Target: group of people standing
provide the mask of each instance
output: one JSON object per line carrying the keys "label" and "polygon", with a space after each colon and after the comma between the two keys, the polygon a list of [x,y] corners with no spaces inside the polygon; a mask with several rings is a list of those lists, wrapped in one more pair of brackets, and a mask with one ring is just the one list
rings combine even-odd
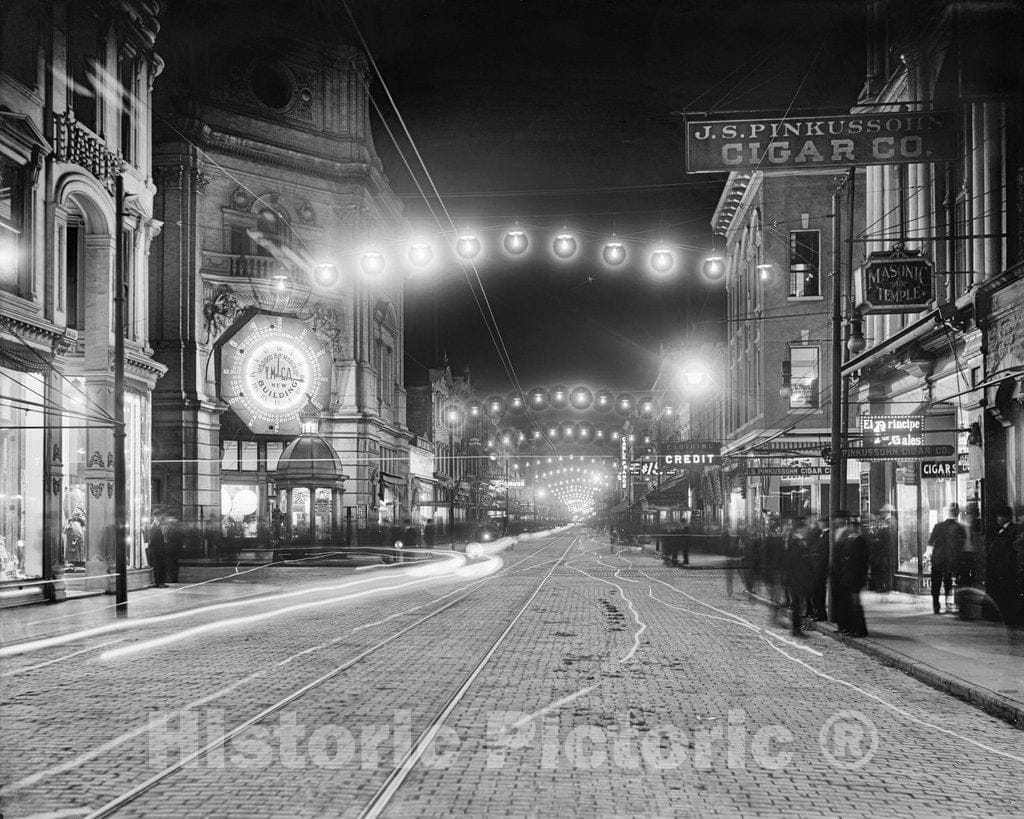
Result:
{"label": "group of people standing", "polygon": [[934,614],[941,614],[940,596],[944,596],[945,611],[952,612],[951,598],[955,587],[958,591],[984,586],[983,610],[989,619],[1001,620],[1012,626],[1024,625],[1024,525],[1015,525],[1013,511],[1009,506],[998,507],[995,513],[995,525],[986,545],[983,560],[981,551],[973,542],[971,529],[959,520],[959,506],[955,503],[947,507],[945,519],[934,526],[929,537],[930,557],[930,571],[929,575]]}
{"label": "group of people standing", "polygon": [[179,558],[184,542],[184,532],[179,519],[166,515],[165,510],[157,508],[153,512],[152,521],[148,529],[148,544],[147,549],[148,561],[153,570],[155,586],[162,588],[167,587],[169,583],[177,583],[179,572]]}
{"label": "group of people standing", "polygon": [[[891,507],[883,507],[875,521],[868,528],[841,509],[832,520],[825,514],[809,525],[805,517],[797,517],[786,527],[772,520],[762,537],[751,537],[741,534],[742,550],[741,566],[744,585],[752,593],[759,581],[777,609],[790,608],[792,634],[801,636],[804,617],[823,622],[828,619],[827,598],[831,591],[834,618],[841,633],[863,637],[868,633],[859,593],[866,586],[880,592],[889,591],[892,554],[895,542]],[[835,544],[830,562],[830,540],[834,531]]]}
{"label": "group of people standing", "polygon": [[[740,558],[738,564],[746,590],[754,592],[760,584],[777,609],[790,608],[792,633],[801,634],[803,619],[827,620],[826,600],[831,593],[832,614],[840,632],[854,636],[868,635],[860,594],[864,588],[881,593],[891,591],[897,535],[892,506],[885,505],[867,526],[845,511],[839,511],[832,520],[822,515],[812,526],[801,516],[784,525],[776,519],[767,519],[759,537],[740,531],[736,540],[726,536],[726,553]],[[929,539],[930,577],[933,612],[941,613],[940,597],[945,594],[945,611],[953,612],[953,590],[982,589],[984,616],[1014,626],[1024,625],[1024,523],[1015,524],[1012,510],[1007,506],[996,509],[995,524],[983,550],[973,543],[970,528],[959,521],[960,508],[954,503],[947,508],[947,518],[934,526]],[[731,594],[731,568],[727,578],[727,591]]]}

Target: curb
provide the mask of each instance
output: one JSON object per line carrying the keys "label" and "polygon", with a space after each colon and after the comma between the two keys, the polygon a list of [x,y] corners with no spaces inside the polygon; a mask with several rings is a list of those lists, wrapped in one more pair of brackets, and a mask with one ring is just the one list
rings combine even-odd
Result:
{"label": "curb", "polygon": [[813,621],[810,625],[813,629],[880,661],[938,690],[956,697],[979,709],[1020,729],[1024,729],[1024,707],[996,693],[920,661],[915,660],[893,649],[882,646],[868,638],[856,638],[841,634],[832,625]]}
{"label": "curb", "polygon": [[[1024,708],[1019,704],[992,691],[920,661],[915,660],[895,650],[881,645],[868,638],[859,638],[840,634],[834,624],[817,621],[805,621],[805,626],[857,650],[938,690],[951,695],[1017,728],[1024,730]],[[767,605],[773,605],[771,601],[759,594],[747,591],[749,598]]]}

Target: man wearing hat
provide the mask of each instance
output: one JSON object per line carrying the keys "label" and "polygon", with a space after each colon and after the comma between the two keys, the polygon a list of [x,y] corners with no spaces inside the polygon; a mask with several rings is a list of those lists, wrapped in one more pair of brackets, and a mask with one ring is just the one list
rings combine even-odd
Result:
{"label": "man wearing hat", "polygon": [[167,553],[166,544],[162,528],[162,521],[164,514],[162,507],[154,507],[152,515],[152,521],[148,531],[148,560],[153,570],[154,580],[154,585],[161,588],[167,586]]}
{"label": "man wearing hat", "polygon": [[895,531],[895,523],[892,516],[894,509],[892,505],[887,503],[880,508],[874,524],[870,545],[870,575],[869,588],[874,592],[885,593],[891,590],[892,568],[896,540]]}
{"label": "man wearing hat", "polygon": [[869,560],[868,547],[858,522],[848,523],[850,517],[847,511],[838,511],[832,524],[835,535],[835,547],[833,555],[832,576],[833,604],[836,623],[840,632],[855,637],[867,636],[864,612],[860,602],[860,593],[867,577]]}
{"label": "man wearing hat", "polygon": [[1021,615],[1018,598],[1021,590],[1017,588],[1019,570],[1022,557],[1018,553],[1016,541],[1018,533],[1013,521],[1013,512],[1009,506],[1004,506],[996,510],[996,530],[988,546],[986,565],[986,590],[996,607],[1001,618],[1008,624],[1015,624]]}
{"label": "man wearing hat", "polygon": [[808,530],[807,545],[810,573],[808,596],[809,612],[815,621],[827,621],[826,592],[829,568],[829,519],[827,515],[822,515],[817,520],[815,525]]}
{"label": "man wearing hat", "polygon": [[940,588],[944,586],[946,610],[951,611],[950,598],[953,583],[952,579],[954,569],[958,566],[961,554],[967,539],[967,529],[958,521],[959,505],[953,502],[947,509],[947,518],[934,526],[929,539],[931,550],[931,589],[934,614],[940,614],[939,596]]}

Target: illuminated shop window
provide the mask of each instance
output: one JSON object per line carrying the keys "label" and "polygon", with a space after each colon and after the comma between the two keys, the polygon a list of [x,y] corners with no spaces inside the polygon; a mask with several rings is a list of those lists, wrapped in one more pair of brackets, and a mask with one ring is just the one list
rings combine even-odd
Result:
{"label": "illuminated shop window", "polygon": [[807,346],[794,346],[789,349],[792,366],[791,392],[789,404],[791,409],[815,409],[819,407],[819,351],[817,347]]}
{"label": "illuminated shop window", "polygon": [[816,230],[801,230],[790,232],[789,277],[789,297],[794,298],[820,296],[820,232]]}

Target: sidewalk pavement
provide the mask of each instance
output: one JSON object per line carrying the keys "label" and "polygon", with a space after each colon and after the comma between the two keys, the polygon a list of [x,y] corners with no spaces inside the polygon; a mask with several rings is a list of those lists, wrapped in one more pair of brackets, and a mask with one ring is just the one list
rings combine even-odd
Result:
{"label": "sidewalk pavement", "polygon": [[[882,594],[866,591],[861,594],[869,635],[863,639],[839,634],[834,623],[814,622],[813,627],[931,686],[960,698],[997,717],[1024,729],[1024,630],[1009,628],[1002,624],[981,620],[964,620],[952,613],[934,614],[930,595],[913,595],[896,592]],[[688,566],[679,565],[680,570],[725,569],[726,559],[718,555],[693,552]],[[767,599],[756,593],[752,596],[768,603]],[[645,544],[644,548],[653,551],[654,545]]]}
{"label": "sidewalk pavement", "polygon": [[917,596],[896,592],[882,594],[866,591],[861,594],[868,630],[868,638],[856,638],[838,634],[835,624],[815,622],[815,628],[932,686],[973,704],[992,715],[1024,729],[1024,631],[981,620],[964,620],[951,613],[933,614],[930,595]]}
{"label": "sidewalk pavement", "polygon": [[[78,597],[55,604],[26,606],[3,609],[0,613],[0,645],[8,645],[27,640],[44,638],[106,625],[118,621],[113,595],[102,594]],[[153,587],[130,592],[128,596],[127,617],[128,621],[200,607],[210,604],[262,595],[279,591],[280,585],[267,583],[226,581],[195,584],[175,584],[162,589]]]}

